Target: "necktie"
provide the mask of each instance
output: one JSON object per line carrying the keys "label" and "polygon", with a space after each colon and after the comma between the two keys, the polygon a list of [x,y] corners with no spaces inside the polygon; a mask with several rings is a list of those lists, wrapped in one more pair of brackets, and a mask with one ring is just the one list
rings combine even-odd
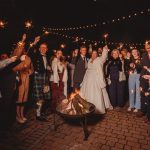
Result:
{"label": "necktie", "polygon": [[84,64],[86,64],[86,58],[84,57],[83,56]]}
{"label": "necktie", "polygon": [[43,60],[44,64],[44,68],[47,69],[47,64],[46,55],[42,55]]}
{"label": "necktie", "polygon": [[83,57],[83,61],[84,61],[85,68],[87,68],[87,64],[86,57]]}

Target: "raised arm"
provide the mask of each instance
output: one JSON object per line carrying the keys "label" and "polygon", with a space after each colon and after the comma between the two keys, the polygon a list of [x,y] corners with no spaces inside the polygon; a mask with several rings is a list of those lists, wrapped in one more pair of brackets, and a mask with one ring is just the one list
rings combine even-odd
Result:
{"label": "raised arm", "polygon": [[105,63],[108,57],[108,54],[109,50],[107,45],[104,47],[103,48],[102,56],[100,58],[101,63]]}

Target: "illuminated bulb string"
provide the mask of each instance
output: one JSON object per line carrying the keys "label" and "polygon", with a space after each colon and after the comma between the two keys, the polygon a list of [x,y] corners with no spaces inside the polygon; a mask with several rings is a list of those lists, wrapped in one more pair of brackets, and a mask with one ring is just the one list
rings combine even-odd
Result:
{"label": "illuminated bulb string", "polygon": [[136,12],[132,14],[127,15],[129,16],[124,16],[117,18],[107,21],[102,22],[98,24],[85,25],[76,27],[72,27],[60,28],[47,28],[48,30],[53,31],[63,31],[78,30],[93,28],[96,28],[100,26],[103,26],[108,24],[115,23],[122,21],[131,19],[132,18],[136,18],[134,17],[140,16],[145,14],[149,14],[150,10],[150,8],[147,9],[142,11]]}
{"label": "illuminated bulb string", "polygon": [[[57,33],[59,32],[54,32],[50,31],[49,33],[53,35],[59,36],[63,38],[70,39],[68,40],[73,40],[73,42],[77,42],[81,41],[81,43],[85,43],[84,44],[88,42],[89,43],[91,43],[95,45],[96,46],[99,44],[105,44],[105,41],[101,41],[93,40],[86,39],[82,37],[79,37],[69,36],[65,34]],[[143,46],[145,44],[143,43],[123,43],[123,45],[133,47],[139,46]],[[107,42],[108,45],[116,45],[120,44],[120,42]]]}

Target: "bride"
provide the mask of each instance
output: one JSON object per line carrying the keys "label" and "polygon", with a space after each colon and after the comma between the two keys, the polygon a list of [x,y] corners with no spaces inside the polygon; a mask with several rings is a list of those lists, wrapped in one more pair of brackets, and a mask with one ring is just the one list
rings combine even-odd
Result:
{"label": "bride", "polygon": [[96,50],[93,51],[92,54],[91,58],[88,63],[88,67],[82,83],[81,86],[81,92],[84,96],[87,101],[94,104],[96,107],[96,113],[103,114],[106,112],[106,109],[113,109],[110,103],[110,102],[107,91],[106,90],[106,84],[104,76],[103,66],[105,62],[106,61],[108,56],[108,52],[109,50],[107,46],[106,45],[103,49],[103,52],[101,57],[98,57],[98,54]]}

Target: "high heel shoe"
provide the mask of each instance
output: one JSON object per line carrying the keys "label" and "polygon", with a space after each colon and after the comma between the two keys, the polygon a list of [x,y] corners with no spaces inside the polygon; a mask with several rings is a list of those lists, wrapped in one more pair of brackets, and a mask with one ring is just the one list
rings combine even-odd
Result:
{"label": "high heel shoe", "polygon": [[26,122],[22,119],[18,117],[16,117],[16,121],[21,124],[25,123]]}
{"label": "high heel shoe", "polygon": [[27,118],[23,117],[22,118],[22,119],[25,123],[27,120]]}

